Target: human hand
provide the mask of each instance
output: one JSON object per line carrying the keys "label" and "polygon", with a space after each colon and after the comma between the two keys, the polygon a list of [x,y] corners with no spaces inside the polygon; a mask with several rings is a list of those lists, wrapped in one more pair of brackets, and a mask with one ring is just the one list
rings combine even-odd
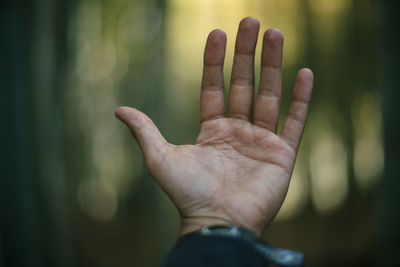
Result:
{"label": "human hand", "polygon": [[306,120],[308,108],[312,93],[313,73],[308,69],[299,70],[295,83],[292,103],[281,133],[277,136],[277,128],[281,97],[281,70],[283,43],[283,36],[277,29],[271,29],[265,32],[263,39],[261,73],[259,92],[253,108],[254,82],[254,56],[260,23],[254,18],[245,18],[240,23],[235,46],[235,53],[231,78],[229,102],[229,117],[225,116],[223,68],[226,40],[225,33],[217,29],[211,32],[207,41],[204,54],[204,67],[201,91],[200,132],[195,144],[177,146],[170,144],[164,139],[155,125],[146,115],[135,109],[126,107],[119,107],[115,112],[116,116],[128,126],[137,140],[143,152],[148,169],[154,178],[179,210],[181,217],[181,235],[198,230],[203,226],[218,225],[234,225],[248,228],[260,236],[265,227],[270,223],[280,208],[286,195],[294,165],[298,147]]}

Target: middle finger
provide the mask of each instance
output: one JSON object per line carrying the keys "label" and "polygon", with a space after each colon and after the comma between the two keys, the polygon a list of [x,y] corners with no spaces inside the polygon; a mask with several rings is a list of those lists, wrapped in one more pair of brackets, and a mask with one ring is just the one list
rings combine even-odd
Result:
{"label": "middle finger", "polygon": [[260,24],[257,19],[251,17],[247,17],[240,22],[235,47],[235,52],[231,77],[229,104],[229,110],[230,116],[239,119],[250,120],[251,115],[254,91],[254,57]]}

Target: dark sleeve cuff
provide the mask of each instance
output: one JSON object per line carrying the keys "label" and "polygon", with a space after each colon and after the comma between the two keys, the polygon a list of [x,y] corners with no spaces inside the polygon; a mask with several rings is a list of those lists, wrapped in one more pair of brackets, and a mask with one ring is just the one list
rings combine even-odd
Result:
{"label": "dark sleeve cuff", "polygon": [[172,250],[167,256],[162,266],[165,267],[205,267],[203,266],[212,267],[216,266],[221,267],[227,266],[232,267],[246,266],[253,267],[262,267],[269,266],[264,256],[247,242],[243,240],[220,236],[205,236],[198,233],[192,233],[181,238]]}

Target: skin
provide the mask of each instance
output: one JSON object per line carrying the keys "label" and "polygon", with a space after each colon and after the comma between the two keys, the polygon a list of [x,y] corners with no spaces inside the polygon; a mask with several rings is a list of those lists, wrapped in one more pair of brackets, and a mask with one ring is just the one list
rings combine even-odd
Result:
{"label": "skin", "polygon": [[213,30],[208,37],[204,54],[204,65],[201,89],[200,114],[200,132],[195,144],[176,146],[167,142],[152,121],[143,113],[133,108],[119,107],[114,114],[128,126],[142,149],[148,169],[156,181],[176,206],[181,216],[181,235],[198,230],[203,226],[218,225],[231,225],[240,226],[250,229],[259,237],[281,207],[287,192],[295,161],[297,151],[306,121],[313,83],[313,73],[308,69],[300,69],[295,82],[292,102],[281,133],[277,136],[277,126],[279,117],[281,97],[281,72],[283,45],[283,36],[279,30],[271,29],[265,32],[263,37],[260,84],[257,97],[254,104],[254,55],[259,29],[258,19],[247,17],[240,22],[235,47],[235,52],[230,84],[229,105],[229,115],[225,115],[223,68],[225,54],[226,36],[222,30]]}

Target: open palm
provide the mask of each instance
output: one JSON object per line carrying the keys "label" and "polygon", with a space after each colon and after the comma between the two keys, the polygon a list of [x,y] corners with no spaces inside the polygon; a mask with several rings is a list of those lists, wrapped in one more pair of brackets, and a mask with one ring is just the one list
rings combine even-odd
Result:
{"label": "open palm", "polygon": [[124,121],[132,131],[143,151],[148,168],[154,178],[179,210],[182,218],[181,234],[185,234],[207,225],[236,225],[245,227],[260,235],[265,227],[275,216],[282,204],[287,192],[296,156],[297,149],[302,135],[312,91],[313,77],[312,72],[307,69],[300,70],[296,79],[291,107],[280,136],[276,134],[279,115],[281,94],[281,69],[283,42],[283,36],[278,30],[272,29],[265,32],[263,41],[260,86],[254,105],[254,55],[260,23],[254,18],[245,18],[240,23],[236,42],[229,97],[229,117],[225,117],[223,69],[226,41],[226,35],[218,29],[211,32],[208,38],[204,55],[204,66],[201,95],[200,132],[195,145],[175,146],[166,142],[152,121],[144,114],[133,108],[121,107],[116,110],[117,117]]}

